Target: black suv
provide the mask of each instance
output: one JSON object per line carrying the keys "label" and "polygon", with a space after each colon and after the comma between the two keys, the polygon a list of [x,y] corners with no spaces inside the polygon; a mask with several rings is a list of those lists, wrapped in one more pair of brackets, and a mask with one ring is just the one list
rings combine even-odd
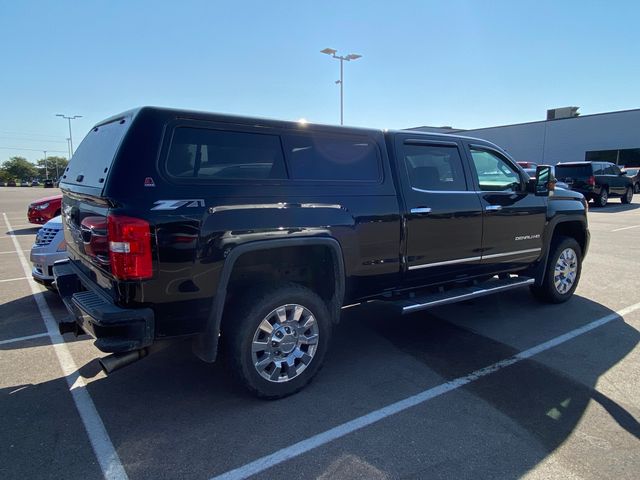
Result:
{"label": "black suv", "polygon": [[91,333],[99,350],[115,353],[100,361],[109,372],[146,355],[159,339],[192,336],[194,352],[204,361],[214,362],[221,342],[235,376],[251,391],[268,399],[291,394],[306,385],[319,369],[344,305],[375,301],[403,314],[528,285],[540,300],[566,302],[576,289],[589,241],[585,198],[579,193],[554,188],[550,166],[539,166],[534,181],[500,148],[483,140],[448,135],[336,127],[157,108],[143,108],[117,115],[93,127],[79,147],[61,179],[63,224],[69,259],[54,266],[56,286],[73,317],[62,322],[59,330]]}
{"label": "black suv", "polygon": [[632,201],[634,192],[633,181],[621,171],[617,165],[607,162],[565,162],[555,165],[555,174],[558,180],[565,182],[572,190],[580,192],[589,200],[593,200],[596,206],[604,207],[610,197],[619,197],[622,203],[627,204]]}

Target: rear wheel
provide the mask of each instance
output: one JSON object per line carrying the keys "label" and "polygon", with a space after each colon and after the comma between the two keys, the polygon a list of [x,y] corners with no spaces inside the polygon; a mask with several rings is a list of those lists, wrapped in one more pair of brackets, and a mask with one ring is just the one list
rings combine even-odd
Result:
{"label": "rear wheel", "polygon": [[639,182],[634,185],[634,193],[640,193],[640,182]]}
{"label": "rear wheel", "polygon": [[630,185],[626,190],[624,195],[621,198],[621,203],[626,204],[632,203],[631,202],[633,198],[633,189]]}
{"label": "rear wheel", "polygon": [[325,303],[316,293],[298,284],[288,283],[266,289],[237,303],[237,308],[232,309],[223,327],[223,334],[233,374],[242,385],[259,397],[273,399],[293,394],[309,383],[321,367],[331,335],[330,317]]}
{"label": "rear wheel", "polygon": [[595,202],[597,206],[601,207],[605,207],[608,201],[608,191],[606,187],[602,187],[599,195],[596,197]]}
{"label": "rear wheel", "polygon": [[531,287],[532,293],[540,300],[551,303],[561,303],[567,301],[573,294],[578,284],[581,272],[582,253],[579,245],[575,239],[568,237],[559,237],[553,242],[544,277],[541,285]]}

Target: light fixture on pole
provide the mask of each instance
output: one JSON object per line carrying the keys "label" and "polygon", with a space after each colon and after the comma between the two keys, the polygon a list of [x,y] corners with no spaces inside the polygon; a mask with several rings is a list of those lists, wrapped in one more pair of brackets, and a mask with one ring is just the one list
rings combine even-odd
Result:
{"label": "light fixture on pole", "polygon": [[72,130],[71,127],[71,120],[77,119],[78,118],[82,118],[82,115],[67,116],[63,114],[56,114],[56,116],[63,118],[68,120],[69,134],[69,161],[73,155]]}
{"label": "light fixture on pole", "polygon": [[340,85],[340,125],[343,125],[343,87],[344,83],[343,72],[343,62],[348,61],[355,60],[362,57],[362,55],[354,54],[349,54],[345,56],[341,56],[337,55],[337,50],[329,48],[325,48],[320,52],[329,55],[333,58],[340,60],[340,79],[335,82],[335,83]]}

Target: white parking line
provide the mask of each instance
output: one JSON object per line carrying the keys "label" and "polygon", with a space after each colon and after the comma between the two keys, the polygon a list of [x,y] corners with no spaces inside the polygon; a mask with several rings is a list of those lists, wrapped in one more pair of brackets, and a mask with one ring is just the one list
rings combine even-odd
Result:
{"label": "white parking line", "polygon": [[640,225],[636,225],[632,226],[629,226],[616,229],[612,230],[612,232],[616,232],[631,229],[636,228],[640,228]]}
{"label": "white parking line", "polygon": [[39,333],[41,334],[28,335],[30,336],[17,337],[0,341],[0,345],[2,345],[14,343],[44,337],[46,337],[50,334],[46,333]]}
{"label": "white parking line", "polygon": [[274,466],[308,452],[318,447],[347,435],[403,411],[466,385],[533,356],[555,347],[630,313],[640,308],[640,302],[596,320],[588,324],[521,352],[509,358],[505,359],[461,377],[439,385],[350,421],[301,441],[235,469],[213,478],[210,480],[242,480],[269,469]]}
{"label": "white parking line", "polygon": [[16,277],[18,278],[14,278],[8,279],[0,280],[0,283],[11,282],[15,281],[22,280],[29,278],[30,277]]}
{"label": "white parking line", "polygon": [[[73,399],[81,418],[104,477],[108,479],[121,480],[128,479],[127,475],[88,391],[84,380],[80,375],[78,369],[68,348],[59,332],[56,321],[50,310],[43,294],[35,281],[29,278],[28,282],[51,341],[53,348],[70,390]],[[25,275],[29,277],[30,267],[15,236],[11,236]],[[7,216],[3,214],[5,223],[8,229],[12,228]]]}

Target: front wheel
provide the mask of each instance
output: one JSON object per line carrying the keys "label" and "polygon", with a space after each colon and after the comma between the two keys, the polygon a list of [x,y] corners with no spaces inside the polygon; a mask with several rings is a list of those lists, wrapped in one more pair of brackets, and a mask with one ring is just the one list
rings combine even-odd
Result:
{"label": "front wheel", "polygon": [[632,202],[633,196],[633,189],[630,185],[626,190],[624,195],[621,198],[621,203],[626,204],[628,204]]}
{"label": "front wheel", "polygon": [[581,272],[582,254],[580,246],[575,239],[568,237],[559,237],[553,242],[544,277],[541,285],[531,287],[532,292],[536,298],[549,303],[562,303],[570,299],[578,285]]}
{"label": "front wheel", "polygon": [[316,293],[298,284],[288,283],[262,290],[256,295],[244,298],[225,320],[222,334],[226,344],[233,374],[242,385],[259,397],[273,399],[284,397],[297,392],[310,382],[321,367],[329,342],[331,331],[330,317],[325,303]]}

